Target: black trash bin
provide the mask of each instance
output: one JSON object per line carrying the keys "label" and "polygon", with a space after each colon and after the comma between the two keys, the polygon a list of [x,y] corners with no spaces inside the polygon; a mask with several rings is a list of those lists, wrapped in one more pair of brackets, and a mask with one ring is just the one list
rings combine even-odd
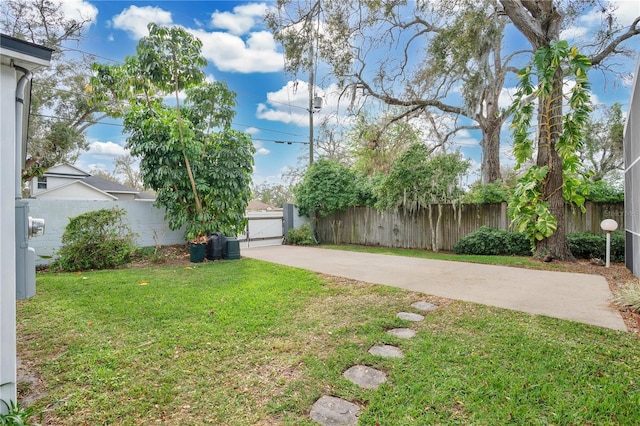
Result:
{"label": "black trash bin", "polygon": [[220,232],[215,232],[209,236],[207,243],[206,251],[206,255],[207,259],[212,260],[219,260],[225,257],[226,248],[225,239],[224,235]]}

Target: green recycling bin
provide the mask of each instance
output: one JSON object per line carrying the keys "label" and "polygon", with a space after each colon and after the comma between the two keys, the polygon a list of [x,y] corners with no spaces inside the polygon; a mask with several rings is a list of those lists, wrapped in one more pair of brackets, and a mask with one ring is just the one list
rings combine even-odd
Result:
{"label": "green recycling bin", "polygon": [[241,258],[240,251],[240,247],[239,242],[236,238],[232,238],[226,237],[226,259],[233,260]]}

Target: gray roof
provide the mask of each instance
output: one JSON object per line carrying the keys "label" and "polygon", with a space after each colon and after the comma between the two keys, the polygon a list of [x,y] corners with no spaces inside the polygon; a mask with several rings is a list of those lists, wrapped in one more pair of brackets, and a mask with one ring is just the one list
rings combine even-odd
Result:
{"label": "gray roof", "polygon": [[112,193],[138,193],[139,191],[133,188],[96,176],[88,176],[81,180],[85,183],[105,192]]}
{"label": "gray roof", "polygon": [[81,181],[97,189],[111,194],[126,193],[134,194],[134,198],[140,200],[155,200],[155,195],[139,191],[136,189],[96,176],[88,176]]}

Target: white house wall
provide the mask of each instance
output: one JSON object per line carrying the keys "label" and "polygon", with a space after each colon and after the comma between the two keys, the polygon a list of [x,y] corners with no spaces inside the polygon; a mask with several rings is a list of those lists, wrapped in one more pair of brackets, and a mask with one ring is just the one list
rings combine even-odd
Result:
{"label": "white house wall", "polygon": [[640,59],[639,59],[629,107],[629,111],[624,136],[625,178],[625,224],[626,246],[626,265],[636,276],[640,277]]}
{"label": "white house wall", "polygon": [[38,199],[78,200],[114,201],[114,198],[108,194],[82,183],[78,181],[69,184],[69,180],[64,180],[64,185],[56,188],[52,188],[43,193],[37,194]]}
{"label": "white house wall", "polygon": [[15,160],[16,156],[15,141],[15,104],[16,74],[14,69],[3,65],[0,69],[0,85],[2,93],[0,97],[0,156],[0,277],[0,386],[0,399],[7,401],[15,401],[16,395],[16,351],[16,279],[15,226]]}

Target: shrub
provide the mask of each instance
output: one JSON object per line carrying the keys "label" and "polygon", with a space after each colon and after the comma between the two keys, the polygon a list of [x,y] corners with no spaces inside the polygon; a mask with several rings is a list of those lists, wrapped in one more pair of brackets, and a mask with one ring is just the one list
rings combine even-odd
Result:
{"label": "shrub", "polygon": [[497,181],[489,184],[475,183],[463,197],[463,202],[466,203],[478,204],[493,203],[507,202],[510,195],[510,189],[506,184],[501,181]]}
{"label": "shrub", "polygon": [[309,223],[306,223],[296,229],[290,229],[288,230],[286,242],[291,245],[313,245],[318,244],[313,235],[311,227]]}
{"label": "shrub", "polygon": [[94,269],[106,269],[116,267],[127,263],[135,249],[133,242],[134,235],[129,227],[122,222],[127,211],[117,208],[92,211],[71,218],[62,237],[62,246],[58,253],[59,258],[51,264],[53,269],[71,271]]}
{"label": "shrub", "polygon": [[[578,233],[568,234],[567,237],[570,249],[573,255],[577,258],[587,259],[596,258],[604,259],[606,255],[606,234],[595,234],[588,232],[583,233]],[[618,262],[623,262],[625,258],[625,237],[621,231],[611,233],[611,261]]]}
{"label": "shrub", "polygon": [[591,182],[587,184],[587,193],[585,197],[586,200],[594,202],[611,203],[621,202],[624,201],[624,192],[623,188],[601,180],[596,182]]}
{"label": "shrub", "polygon": [[480,229],[458,240],[454,245],[453,249],[456,254],[495,255],[514,255],[527,256],[531,255],[531,244],[527,237],[522,233],[518,233],[490,228],[483,225]]}

